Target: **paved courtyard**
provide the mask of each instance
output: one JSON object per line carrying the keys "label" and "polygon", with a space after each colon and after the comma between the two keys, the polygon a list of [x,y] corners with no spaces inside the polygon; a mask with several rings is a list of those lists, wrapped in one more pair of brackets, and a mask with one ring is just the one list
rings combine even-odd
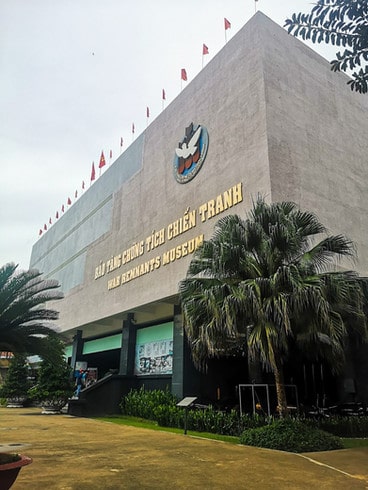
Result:
{"label": "paved courtyard", "polygon": [[0,408],[0,425],[1,443],[27,443],[31,445],[24,452],[33,458],[33,463],[23,468],[11,490],[105,490],[134,489],[296,489],[368,489],[368,448],[301,455],[235,445],[182,435],[123,426],[95,420],[64,415],[41,415],[41,410],[36,408],[12,409]]}

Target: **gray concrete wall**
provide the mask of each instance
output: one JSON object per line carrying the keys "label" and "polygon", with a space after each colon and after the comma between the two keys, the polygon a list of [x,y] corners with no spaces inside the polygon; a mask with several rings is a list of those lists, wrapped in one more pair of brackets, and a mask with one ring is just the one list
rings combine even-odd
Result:
{"label": "gray concrete wall", "polygon": [[295,38],[286,34],[283,30],[276,28],[262,15],[259,20],[259,34],[264,39],[263,60],[266,96],[267,128],[269,153],[272,201],[290,200],[295,202],[303,209],[315,212],[331,233],[346,235],[355,242],[359,260],[357,264],[344,264],[350,268],[356,268],[364,275],[368,275],[368,252],[366,236],[368,225],[368,201],[366,197],[368,170],[366,163],[366,137],[368,125],[368,97],[352,92],[347,83],[348,79],[346,75],[332,72],[328,62]]}
{"label": "gray concrete wall", "polygon": [[[110,187],[112,198],[112,218],[110,230],[106,226],[110,219],[110,209],[106,210],[104,226],[98,227],[98,235],[86,248],[82,283],[70,290],[63,283],[66,299],[58,304],[60,311],[60,324],[63,329],[69,329],[177,294],[179,281],[185,276],[190,256],[178,260],[112,290],[107,290],[107,281],[115,275],[122,274],[136,265],[154,258],[183,243],[203,234],[205,239],[211,236],[215,222],[222,216],[231,212],[243,213],[250,204],[249,188],[265,193],[270,193],[262,61],[260,54],[262,40],[258,35],[256,23],[251,23],[248,28],[241,30],[180,94],[147,129],[142,137],[142,166],[114,192]],[[165,238],[165,243],[112,273],[95,280],[95,267],[127,249],[137,242],[144,240],[155,230],[166,229],[169,224],[182,217],[188,208],[197,212],[196,227],[171,240]],[[185,133],[185,128],[192,122],[206,126],[210,141],[206,160],[198,175],[187,184],[180,184],[173,178],[173,164],[175,149]],[[199,207],[239,183],[243,185],[244,202],[202,223],[198,213]],[[115,167],[116,163],[92,186],[90,193],[99,185],[104,186],[109,172]],[[92,208],[97,207],[101,198],[97,194],[95,201],[88,205]],[[75,211],[73,206],[68,212],[71,227]],[[34,251],[33,261],[36,265],[38,251]],[[247,49],[253,43],[254,51]]]}
{"label": "gray concrete wall", "polygon": [[30,268],[37,268],[47,276],[58,279],[65,293],[84,282],[85,263],[88,247],[105,234],[111,231],[113,211],[113,194],[142,167],[143,135],[141,135],[134,144],[127,149],[102,176],[95,181],[72,206],[33,246],[30,263]]}

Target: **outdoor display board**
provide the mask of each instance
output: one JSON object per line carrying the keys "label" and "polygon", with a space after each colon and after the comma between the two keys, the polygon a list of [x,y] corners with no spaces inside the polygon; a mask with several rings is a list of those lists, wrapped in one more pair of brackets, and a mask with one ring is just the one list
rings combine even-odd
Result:
{"label": "outdoor display board", "polygon": [[173,346],[173,321],[159,325],[140,329],[137,331],[135,365],[135,375],[165,375],[172,374]]}

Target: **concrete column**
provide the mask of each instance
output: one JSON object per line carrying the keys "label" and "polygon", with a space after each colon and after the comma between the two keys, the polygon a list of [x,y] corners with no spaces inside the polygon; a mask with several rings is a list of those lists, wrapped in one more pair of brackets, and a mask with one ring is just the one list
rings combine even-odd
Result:
{"label": "concrete column", "polygon": [[173,361],[172,384],[172,393],[178,397],[179,399],[183,398],[184,386],[184,335],[181,309],[180,305],[174,305],[174,318],[173,341]]}
{"label": "concrete column", "polygon": [[75,370],[75,365],[77,361],[82,361],[83,353],[83,349],[84,341],[82,337],[82,330],[77,330],[76,334],[73,338],[71,364],[73,371]]}
{"label": "concrete column", "polygon": [[134,321],[134,314],[128,312],[127,319],[123,321],[122,332],[122,342],[120,358],[120,364],[119,375],[134,375],[135,348],[136,340],[136,327]]}

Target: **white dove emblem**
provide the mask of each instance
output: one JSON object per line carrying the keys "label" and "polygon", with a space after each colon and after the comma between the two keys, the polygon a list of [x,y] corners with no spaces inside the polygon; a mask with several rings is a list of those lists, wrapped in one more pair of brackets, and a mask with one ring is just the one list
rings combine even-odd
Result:
{"label": "white dove emblem", "polygon": [[190,140],[189,143],[183,142],[180,147],[176,148],[175,151],[178,157],[180,158],[184,158],[185,159],[195,154],[197,150],[197,143],[199,139],[202,129],[200,125]]}

